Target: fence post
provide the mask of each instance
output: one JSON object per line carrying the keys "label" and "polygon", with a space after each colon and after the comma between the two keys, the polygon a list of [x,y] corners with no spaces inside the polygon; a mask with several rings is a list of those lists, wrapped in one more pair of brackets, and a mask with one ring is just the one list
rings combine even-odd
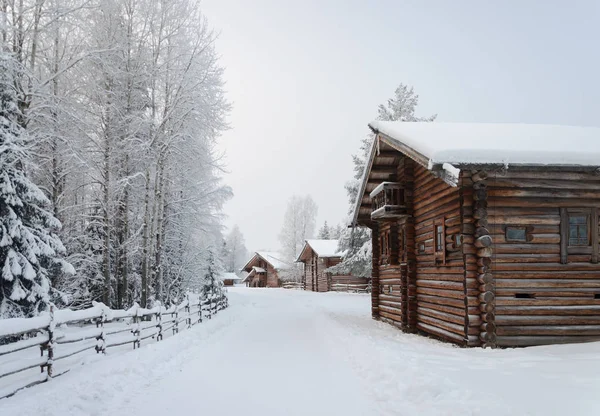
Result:
{"label": "fence post", "polygon": [[158,331],[156,336],[157,340],[157,342],[162,340],[163,339],[162,326],[162,305],[159,301],[158,304],[158,311],[156,315],[157,323],[157,327]]}
{"label": "fence post", "polygon": [[105,354],[106,348],[106,342],[104,328],[104,323],[106,320],[106,313],[103,307],[101,313],[101,315],[96,321],[97,328],[99,327],[101,328],[101,332],[96,338],[98,342],[95,348],[96,352]]}
{"label": "fence post", "polygon": [[190,298],[188,293],[186,296],[186,308],[185,306],[186,311],[186,315],[187,315],[186,319],[187,329],[190,329],[192,325],[191,320],[191,315]]}
{"label": "fence post", "polygon": [[46,366],[48,378],[52,378],[53,370],[53,362],[55,342],[55,324],[56,326],[54,315],[54,305],[50,303],[50,310],[49,312],[50,316],[50,320],[48,328],[48,332],[49,338],[47,345],[48,358]]}
{"label": "fence post", "polygon": [[140,326],[140,320],[138,315],[139,311],[139,306],[136,302],[136,304],[134,304],[134,312],[132,317],[133,319],[134,327],[132,328],[132,332],[135,338],[133,342],[133,348],[135,349],[140,347],[140,335],[141,331]]}
{"label": "fence post", "polygon": [[198,315],[199,313],[199,319],[198,323],[202,323],[202,297],[200,294],[198,297],[199,306],[199,310]]}
{"label": "fence post", "polygon": [[178,318],[178,305],[175,305],[174,307],[174,311],[172,315],[173,316],[174,316],[173,335],[177,334],[178,332],[179,319]]}

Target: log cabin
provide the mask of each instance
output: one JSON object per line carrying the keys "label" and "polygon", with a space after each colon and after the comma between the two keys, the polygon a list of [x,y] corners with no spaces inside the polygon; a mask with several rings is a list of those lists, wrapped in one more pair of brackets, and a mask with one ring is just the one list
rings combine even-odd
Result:
{"label": "log cabin", "polygon": [[343,253],[338,251],[338,239],[332,239],[324,240],[308,239],[305,243],[296,261],[303,264],[304,269],[302,279],[303,289],[316,292],[339,291],[365,291],[368,285],[368,279],[361,277],[356,277],[348,275],[342,275],[331,273],[327,269],[341,263]]}
{"label": "log cabin", "polygon": [[290,268],[292,266],[281,259],[282,257],[279,253],[263,251],[256,252],[241,270],[249,274],[243,279],[247,286],[252,287],[280,287],[280,273]]}
{"label": "log cabin", "polygon": [[512,347],[600,340],[600,128],[515,124],[416,123],[376,121],[369,125],[375,135],[358,196],[353,219],[354,225],[370,227],[372,231],[372,316],[409,332],[421,332],[464,346]]}

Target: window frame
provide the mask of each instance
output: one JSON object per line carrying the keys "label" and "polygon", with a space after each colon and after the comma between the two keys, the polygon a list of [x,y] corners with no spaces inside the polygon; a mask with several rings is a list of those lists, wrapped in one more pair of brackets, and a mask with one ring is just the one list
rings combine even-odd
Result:
{"label": "window frame", "polygon": [[[526,226],[507,225],[505,228],[505,241],[509,243],[527,243],[528,241],[528,231]],[[523,231],[523,239],[511,238],[509,236],[509,232],[511,229],[516,230]]]}
{"label": "window frame", "polygon": [[[435,262],[444,265],[446,264],[446,235],[445,218],[441,217],[434,220],[433,225],[433,249]],[[438,237],[441,236],[441,243],[441,247],[438,246]],[[437,232],[439,227],[441,227],[441,235]]]}
{"label": "window frame", "polygon": [[[560,243],[560,260],[562,264],[567,264],[569,260],[568,255],[591,255],[591,263],[598,263],[599,255],[599,227],[598,208],[560,208],[560,234],[561,238]],[[571,223],[570,218],[576,216],[587,216],[587,221],[588,245],[571,245],[570,237]]]}

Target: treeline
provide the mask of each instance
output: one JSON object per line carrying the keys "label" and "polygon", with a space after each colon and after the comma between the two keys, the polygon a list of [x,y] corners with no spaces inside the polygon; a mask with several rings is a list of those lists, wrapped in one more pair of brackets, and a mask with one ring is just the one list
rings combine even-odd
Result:
{"label": "treeline", "polygon": [[[31,264],[37,275],[26,275],[15,267],[0,278],[0,316],[31,315],[49,301],[72,307],[88,307],[94,299],[120,309],[138,300],[144,307],[157,300],[167,303],[179,300],[186,289],[201,286],[206,273],[214,275],[218,267],[214,264],[222,245],[220,210],[232,191],[220,182],[221,157],[216,148],[216,139],[227,126],[225,119],[230,106],[224,97],[222,72],[214,46],[215,37],[195,0],[0,0],[1,59],[4,64],[1,118],[8,120],[0,133],[0,146],[16,142],[11,165],[35,184],[24,195],[39,187],[46,197],[35,203],[62,224],[62,228],[54,221],[36,222],[32,210],[23,210],[22,224],[60,239],[65,250],[58,246],[48,256],[52,261],[42,264],[23,255],[23,263]],[[36,241],[25,241],[14,252],[40,249]],[[0,259],[7,268],[10,245],[0,245]],[[0,215],[7,215],[6,193],[0,188]],[[17,280],[25,295],[15,292]],[[17,106],[10,112],[12,99]]]}

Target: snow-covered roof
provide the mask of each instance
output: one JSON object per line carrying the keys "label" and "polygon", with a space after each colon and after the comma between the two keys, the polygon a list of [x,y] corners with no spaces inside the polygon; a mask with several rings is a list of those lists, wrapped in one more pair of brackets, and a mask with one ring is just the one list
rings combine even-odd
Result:
{"label": "snow-covered roof", "polygon": [[229,272],[225,272],[220,275],[219,278],[221,281],[228,280],[242,280],[242,278],[238,276],[234,273]]}
{"label": "snow-covered roof", "polygon": [[377,133],[381,133],[389,138],[389,144],[401,152],[411,151],[423,159],[418,161],[430,168],[447,164],[446,170],[451,170],[453,166],[483,164],[490,164],[536,166],[600,166],[600,128],[533,124],[458,123],[373,121],[368,125]]}
{"label": "snow-covered roof", "polygon": [[325,239],[321,240],[315,239],[307,239],[296,261],[301,261],[305,252],[309,248],[313,250],[317,255],[319,257],[323,258],[342,257],[343,253],[338,250],[338,239]]}
{"label": "snow-covered roof", "polygon": [[291,266],[290,264],[283,260],[282,261],[283,257],[280,253],[267,251],[259,251],[254,253],[254,254],[251,258],[241,270],[249,271],[253,262],[257,260],[257,256],[261,258],[271,265],[274,269],[278,270],[282,270],[290,268]]}
{"label": "snow-covered roof", "polygon": [[266,273],[266,270],[265,269],[260,267],[255,266],[251,268],[257,273]]}

